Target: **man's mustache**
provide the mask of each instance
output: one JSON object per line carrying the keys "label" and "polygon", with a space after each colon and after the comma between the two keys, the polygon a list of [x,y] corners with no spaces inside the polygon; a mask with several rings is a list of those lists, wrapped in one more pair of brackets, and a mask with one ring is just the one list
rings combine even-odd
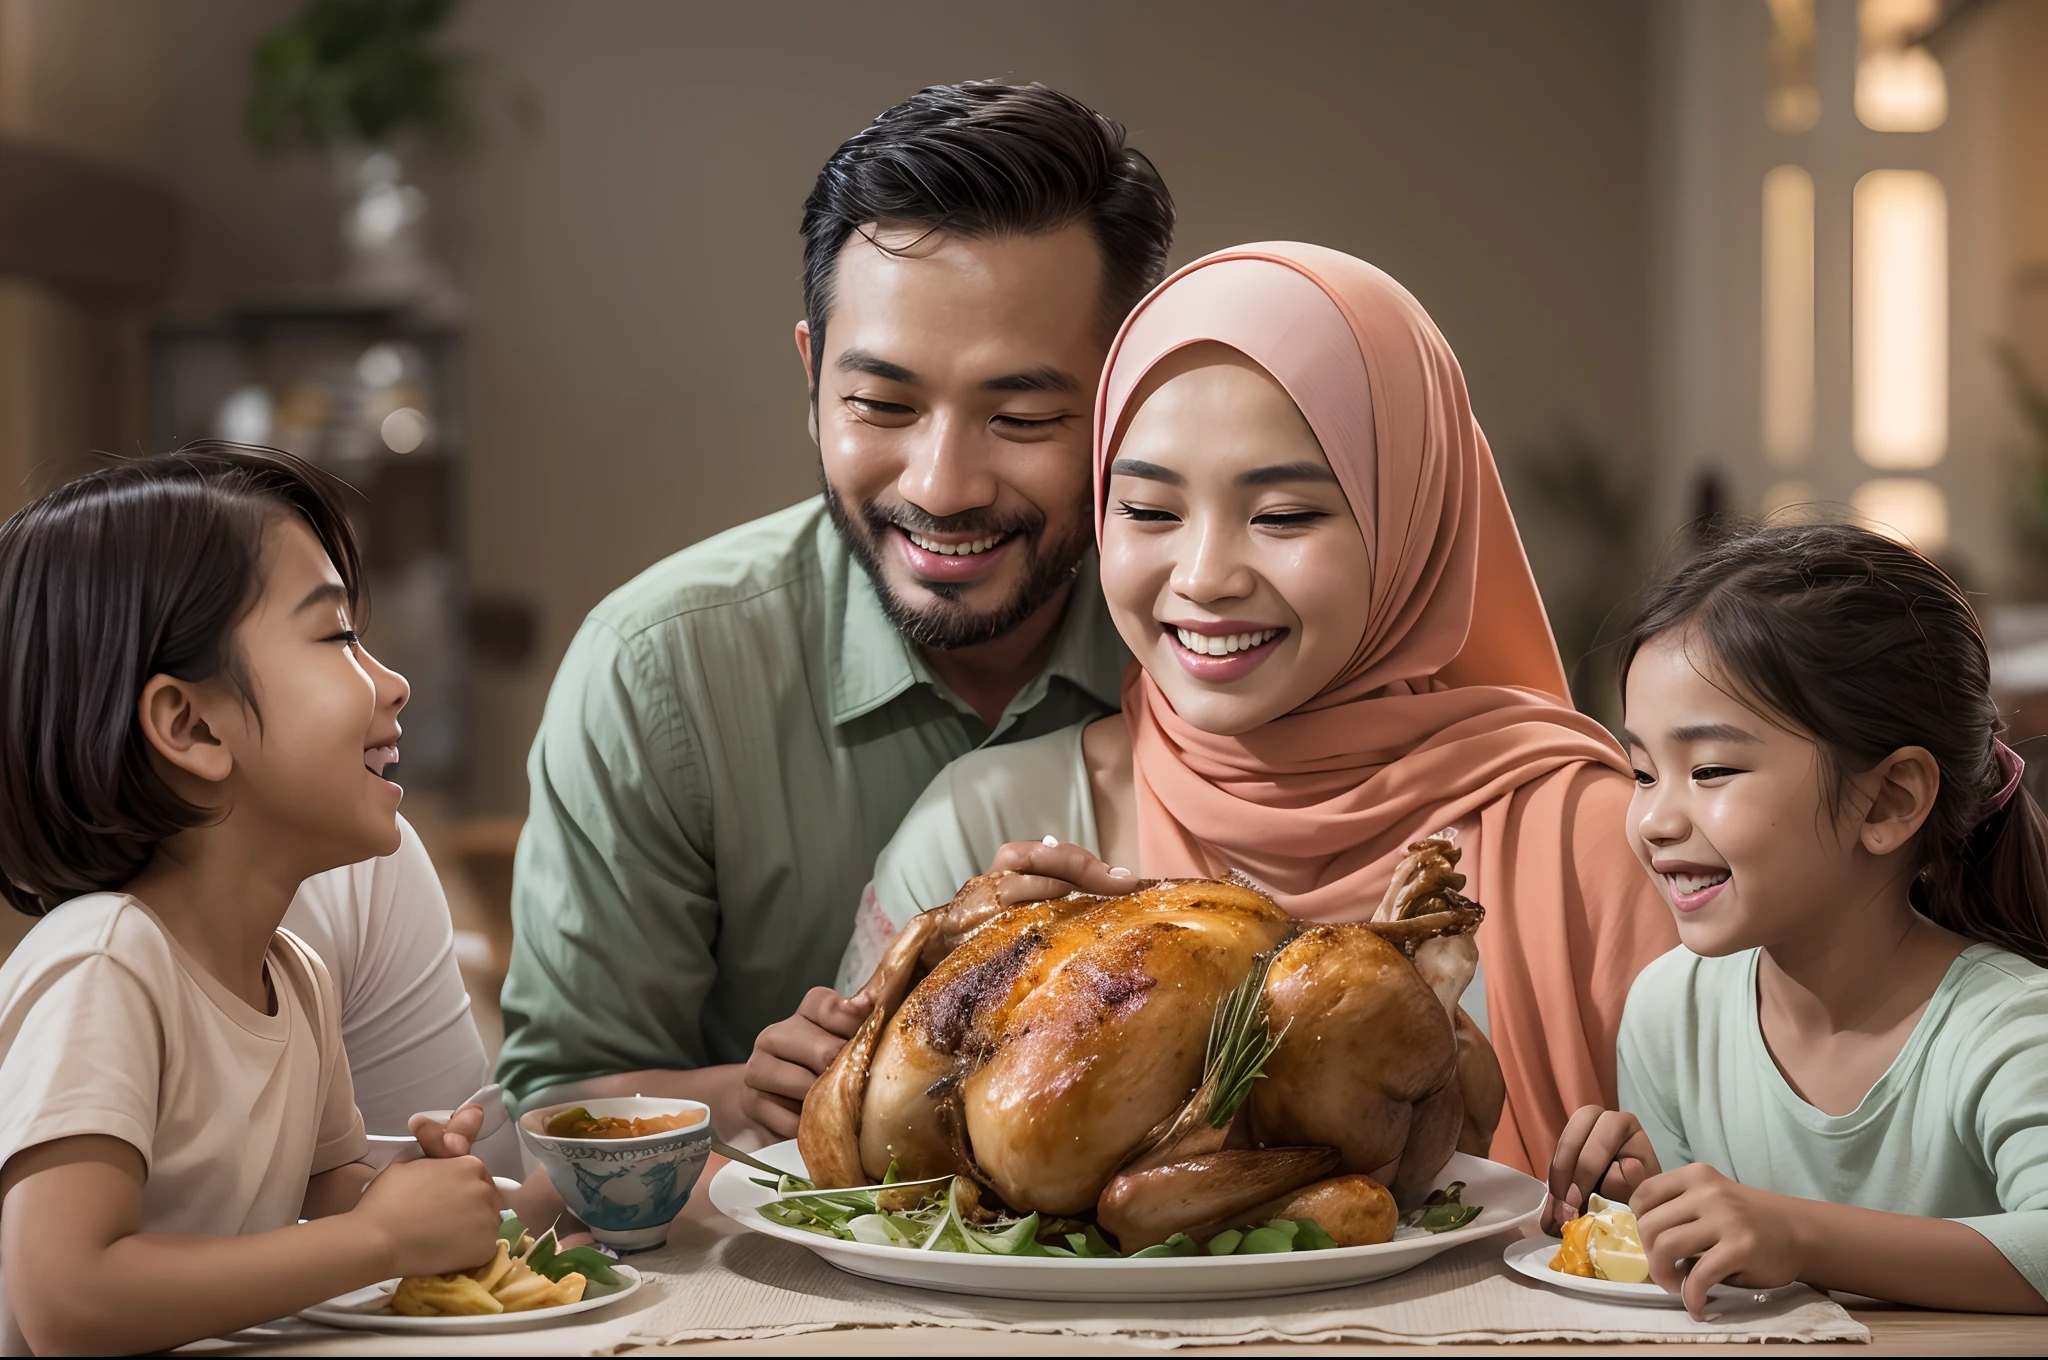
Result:
{"label": "man's mustache", "polygon": [[969,511],[947,516],[934,516],[911,504],[882,505],[870,501],[861,507],[861,518],[872,536],[893,527],[925,536],[968,535],[976,538],[1013,535],[1034,536],[1045,526],[1043,514],[999,515],[983,510]]}

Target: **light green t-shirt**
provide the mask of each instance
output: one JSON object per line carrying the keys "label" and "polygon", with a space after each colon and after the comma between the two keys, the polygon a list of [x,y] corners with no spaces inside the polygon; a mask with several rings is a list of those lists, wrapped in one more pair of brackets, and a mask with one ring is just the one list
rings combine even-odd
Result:
{"label": "light green t-shirt", "polygon": [[1664,1169],[1704,1162],[1741,1184],[1797,1197],[1964,1222],[1988,1239],[2048,1298],[2048,971],[1989,943],[1969,946],[1952,964],[1900,1054],[1853,1113],[1832,1117],[1804,1101],[1786,1082],[1765,1045],[1757,1015],[1757,950],[1708,959],[1678,947],[1643,970],[1630,992],[1617,1043],[1622,1106],[1640,1118]]}

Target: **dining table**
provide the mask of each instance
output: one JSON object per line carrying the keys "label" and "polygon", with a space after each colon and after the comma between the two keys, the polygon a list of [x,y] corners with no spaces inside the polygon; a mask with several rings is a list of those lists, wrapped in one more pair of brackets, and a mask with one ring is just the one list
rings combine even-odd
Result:
{"label": "dining table", "polygon": [[[179,1352],[215,1356],[324,1356],[721,1355],[888,1356],[955,1355],[987,1348],[998,1337],[977,1329],[936,1326],[864,1326],[749,1339],[704,1340],[662,1346],[633,1341],[645,1314],[661,1302],[662,1281],[654,1278],[631,1297],[552,1327],[496,1334],[445,1337],[336,1330],[291,1319],[188,1345]],[[1869,1356],[1942,1354],[2033,1355],[2048,1353],[2048,1317],[1947,1313],[1836,1296],[1870,1334],[1870,1341],[1745,1344],[1741,1353],[1834,1354]],[[1431,1354],[1549,1355],[1570,1353],[1683,1355],[1728,1353],[1729,1343],[1666,1341],[1639,1344],[1513,1342],[1429,1345]],[[714,1153],[689,1201],[670,1229],[671,1248],[711,1247],[718,1239],[748,1231],[721,1214],[703,1191],[724,1160]],[[1182,1353],[1223,1357],[1281,1355],[1347,1356],[1415,1352],[1416,1345],[1278,1342],[1180,1346]],[[1161,1344],[1128,1343],[1105,1337],[1001,1336],[1017,1350],[1057,1349],[1067,1355],[1161,1355]]]}

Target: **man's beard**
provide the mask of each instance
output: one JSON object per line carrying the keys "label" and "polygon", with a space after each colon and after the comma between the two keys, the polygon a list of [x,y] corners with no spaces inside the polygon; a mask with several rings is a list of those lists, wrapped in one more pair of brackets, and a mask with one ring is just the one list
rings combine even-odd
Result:
{"label": "man's beard", "polygon": [[[844,543],[869,576],[890,622],[914,643],[939,650],[951,650],[989,642],[1015,629],[1071,582],[1088,545],[1086,530],[1091,502],[1084,501],[1071,519],[1080,529],[1057,540],[1045,539],[1046,516],[1035,511],[1023,516],[999,517],[983,510],[939,518],[906,504],[885,509],[871,502],[862,505],[856,522],[828,479],[823,483],[827,508]],[[922,534],[969,534],[977,538],[1014,535],[1025,562],[1025,577],[1011,598],[993,609],[976,611],[959,602],[968,585],[945,582],[919,582],[939,602],[919,610],[904,602],[887,579],[881,562],[882,540],[892,527]]]}

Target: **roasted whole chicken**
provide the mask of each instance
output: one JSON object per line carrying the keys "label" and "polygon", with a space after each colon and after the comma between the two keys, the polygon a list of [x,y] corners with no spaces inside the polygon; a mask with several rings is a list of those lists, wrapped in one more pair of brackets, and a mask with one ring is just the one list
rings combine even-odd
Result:
{"label": "roasted whole chicken", "polygon": [[798,1144],[819,1189],[878,1184],[892,1164],[906,1181],[957,1174],[1012,1211],[1095,1219],[1128,1253],[1183,1231],[1197,1236],[1311,1202],[1341,1244],[1388,1240],[1394,1226],[1393,1189],[1425,1189],[1457,1148],[1484,1155],[1505,1098],[1497,1058],[1457,1001],[1474,974],[1481,906],[1462,897],[1457,847],[1434,837],[1411,845],[1370,923],[1302,926],[1248,881],[1145,881],[1132,894],[1002,905],[999,874],[971,879],[951,903],[912,919],[862,990],[874,1008],[804,1102]]}

